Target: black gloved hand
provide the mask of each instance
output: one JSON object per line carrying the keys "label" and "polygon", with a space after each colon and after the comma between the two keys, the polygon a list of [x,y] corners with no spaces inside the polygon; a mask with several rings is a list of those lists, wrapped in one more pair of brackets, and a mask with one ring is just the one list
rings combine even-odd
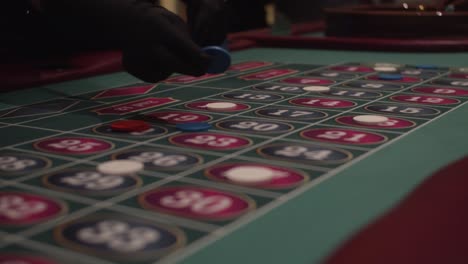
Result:
{"label": "black gloved hand", "polygon": [[209,63],[209,59],[191,39],[185,24],[178,16],[159,6],[153,4],[151,0],[43,0],[44,15],[50,20],[49,25],[56,27],[61,34],[78,36],[90,42],[103,41],[112,43],[123,50],[123,63],[126,71],[147,82],[156,82],[166,78],[174,72],[198,76],[204,74]]}
{"label": "black gloved hand", "polygon": [[[157,11],[158,16],[151,19],[154,22],[158,24],[160,34],[157,41],[149,41],[151,37],[140,39],[141,42],[132,41],[127,43],[123,50],[123,64],[127,71],[143,80],[153,82],[165,79],[175,72],[196,76],[199,76],[204,74],[209,64],[209,58],[201,52],[200,48],[191,40],[190,35],[187,29],[185,22],[176,15],[159,6],[152,11]],[[147,32],[141,35],[146,36]]]}
{"label": "black gloved hand", "polygon": [[188,23],[192,37],[197,44],[201,46],[221,45],[226,38],[228,27],[228,22],[227,15],[228,17],[227,7],[224,0],[183,0],[187,6],[187,13]]}

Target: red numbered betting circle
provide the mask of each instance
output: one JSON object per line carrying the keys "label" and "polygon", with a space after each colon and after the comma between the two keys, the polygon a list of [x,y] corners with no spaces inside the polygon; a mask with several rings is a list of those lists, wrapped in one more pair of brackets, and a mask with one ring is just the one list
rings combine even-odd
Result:
{"label": "red numbered betting circle", "polygon": [[366,125],[355,122],[353,119],[354,116],[343,116],[336,119],[337,122],[343,124],[347,125],[363,127],[379,129],[400,129],[409,128],[414,126],[417,124],[412,121],[400,118],[388,117],[390,119],[386,122],[375,125]]}
{"label": "red numbered betting circle", "polygon": [[466,73],[452,73],[454,74],[450,74],[448,77],[448,78],[463,79],[468,79],[468,74]]}
{"label": "red numbered betting circle", "polygon": [[207,104],[212,103],[221,102],[219,101],[196,101],[198,102],[194,102],[186,104],[185,106],[188,108],[199,110],[217,112],[233,112],[245,110],[250,109],[250,106],[242,103],[237,103],[236,101],[236,107],[228,109],[222,109],[216,110],[208,109]]}
{"label": "red numbered betting circle", "polygon": [[194,186],[177,186],[175,187],[164,187],[153,190],[143,194],[139,198],[140,204],[145,208],[170,214],[191,218],[213,220],[225,220],[234,218],[239,216],[256,207],[255,202],[250,198],[214,189]]}
{"label": "red numbered betting circle", "polygon": [[29,225],[48,220],[64,213],[67,209],[64,203],[45,197],[37,195],[19,192],[0,192],[0,205],[1,209],[0,214],[0,225],[20,226],[25,225]]}
{"label": "red numbered betting circle", "polygon": [[272,189],[281,189],[292,188],[301,184],[308,181],[309,177],[305,173],[291,169],[271,165],[250,163],[230,163],[228,164],[222,164],[214,166],[205,170],[205,175],[210,178],[219,181],[226,182],[234,184],[238,184],[240,183],[233,182],[226,177],[226,174],[235,169],[245,167],[252,167],[265,169],[270,171],[275,175],[271,180],[264,182],[252,184],[241,184],[244,185],[253,186],[261,188]]}
{"label": "red numbered betting circle", "polygon": [[206,122],[212,119],[210,116],[201,114],[188,112],[178,111],[168,111],[164,112],[157,112],[146,114],[145,117],[147,117],[151,119],[155,119],[173,124],[189,123],[196,122]]}
{"label": "red numbered betting circle", "polygon": [[432,96],[416,95],[397,95],[390,98],[395,101],[411,103],[429,105],[449,105],[456,104],[460,103],[460,101],[456,99],[439,97]]}
{"label": "red numbered betting circle", "polygon": [[387,137],[380,134],[363,131],[354,130],[350,129],[332,128],[324,128],[320,129],[312,129],[301,132],[301,136],[308,139],[329,142],[341,144],[360,145],[378,144],[387,141]]}
{"label": "red numbered betting circle", "polygon": [[422,93],[435,94],[451,96],[468,96],[468,90],[460,88],[444,87],[417,87],[412,89],[413,91]]}
{"label": "red numbered betting circle", "polygon": [[62,137],[60,138],[52,138],[39,141],[35,143],[35,147],[41,151],[71,155],[80,155],[93,154],[102,152],[107,151],[113,148],[114,146],[113,144],[107,141],[92,138],[76,137]]}
{"label": "red numbered betting circle", "polygon": [[27,253],[19,253],[15,254],[9,253],[5,253],[7,254],[0,254],[0,264],[57,264],[57,262],[42,257],[36,256],[28,256]]}
{"label": "red numbered betting circle", "polygon": [[251,145],[251,140],[243,137],[233,136],[225,134],[209,133],[205,133],[201,132],[199,133],[186,133],[177,135],[170,138],[170,142],[177,145],[202,149],[221,150],[236,149],[245,147]]}
{"label": "red numbered betting circle", "polygon": [[352,107],[356,105],[357,104],[351,101],[323,98],[315,98],[311,97],[309,98],[298,98],[291,100],[290,99],[290,103],[297,105],[309,107],[324,108],[347,108]]}

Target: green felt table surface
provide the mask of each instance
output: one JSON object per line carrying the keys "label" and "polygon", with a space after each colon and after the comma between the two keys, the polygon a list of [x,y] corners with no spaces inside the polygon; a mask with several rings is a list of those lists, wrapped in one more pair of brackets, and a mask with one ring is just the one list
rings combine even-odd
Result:
{"label": "green felt table surface", "polygon": [[[414,188],[438,169],[468,154],[468,140],[466,136],[468,129],[468,104],[458,106],[429,122],[405,134],[396,141],[378,147],[314,181],[310,182],[237,221],[218,230],[212,235],[203,238],[179,253],[170,255],[163,263],[205,264],[210,263],[236,264],[261,263],[278,264],[289,263],[302,264],[319,263],[338,246],[361,228],[372,221],[392,207]],[[383,62],[409,64],[430,64],[451,67],[468,67],[468,53],[403,53],[317,50],[297,49],[253,48],[232,53],[233,62],[260,60],[285,63],[332,64],[347,62]],[[117,87],[137,82],[135,78],[125,73],[115,73],[80,80],[48,85],[36,88],[0,94],[0,110],[12,107],[60,97],[72,96],[80,93],[98,91],[111,87]]]}
{"label": "green felt table surface", "polygon": [[[307,186],[287,196],[288,201],[271,210],[264,208],[265,214],[260,217],[254,217],[248,225],[240,223],[238,229],[214,242],[209,241],[207,246],[185,259],[184,263],[299,263],[303,264],[318,263],[351,235],[393,206],[434,171],[468,154],[468,140],[465,135],[468,130],[468,105],[465,105],[445,115],[438,120],[412,132],[403,138],[392,144],[373,151],[370,155],[351,164],[332,177],[324,179],[314,187]],[[453,67],[466,67],[468,63],[468,53],[399,53],[377,52],[257,48],[235,53],[234,58],[239,61],[257,59],[272,61],[319,64],[330,64],[342,62],[380,62],[418,64],[432,64]]]}

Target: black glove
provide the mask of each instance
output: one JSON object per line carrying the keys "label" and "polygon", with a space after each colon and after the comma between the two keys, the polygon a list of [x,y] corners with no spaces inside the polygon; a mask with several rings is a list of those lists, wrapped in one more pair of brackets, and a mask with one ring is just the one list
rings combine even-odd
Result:
{"label": "black glove", "polygon": [[227,7],[224,0],[183,0],[187,6],[187,14],[188,22],[192,36],[192,37],[197,44],[201,46],[220,45],[223,43],[226,38],[228,27],[228,16]]}
{"label": "black glove", "polygon": [[56,27],[61,34],[79,36],[91,43],[99,41],[110,42],[123,50],[123,65],[128,72],[147,82],[156,82],[166,78],[174,72],[198,76],[204,74],[209,64],[209,59],[191,39],[185,24],[178,16],[157,5],[153,4],[151,0],[43,0],[44,15],[50,20],[49,25]]}

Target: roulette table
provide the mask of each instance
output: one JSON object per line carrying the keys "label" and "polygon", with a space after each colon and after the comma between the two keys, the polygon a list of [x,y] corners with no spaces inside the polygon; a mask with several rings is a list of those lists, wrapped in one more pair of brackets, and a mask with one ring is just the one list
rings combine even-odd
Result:
{"label": "roulette table", "polygon": [[[320,263],[334,255],[337,249],[358,243],[360,231],[372,232],[390,212],[392,217],[407,217],[409,213],[398,208],[431,181],[446,192],[441,195],[423,193],[422,200],[433,207],[427,215],[419,202],[408,210],[425,217],[416,221],[431,230],[440,227],[436,215],[453,219],[466,219],[461,209],[443,206],[462,204],[461,195],[455,202],[449,199],[464,182],[450,180],[466,172],[468,116],[468,53],[458,50],[421,51],[407,43],[382,51],[354,43],[353,50],[346,50],[347,42],[322,50],[304,38],[306,30],[295,36],[277,37],[266,34],[243,33],[232,38],[232,66],[227,72],[196,77],[177,75],[156,84],[144,83],[119,70],[117,53],[96,54],[99,62],[99,56],[110,56],[109,65],[87,63],[75,69],[47,70],[47,78],[16,79],[13,86],[25,88],[0,93],[0,263],[125,263]],[[144,171],[131,175],[105,175],[96,171],[96,164],[113,159],[129,159],[144,162]],[[109,129],[111,122],[123,119],[138,119],[151,123],[151,129],[139,132],[116,132]],[[231,181],[229,175],[253,170],[275,176],[267,181],[250,183]],[[174,124],[196,121],[210,122],[214,127],[208,131],[189,133],[176,130]],[[374,69],[376,65],[395,65],[403,77],[398,80],[381,80]],[[363,125],[355,122],[352,117],[363,114],[376,114],[388,117],[389,121],[375,125]],[[430,233],[404,221],[391,222],[411,228],[404,229],[406,238],[419,236],[411,231],[425,232],[424,241],[433,241]],[[232,109],[216,111],[205,108],[211,102],[231,102],[237,105]],[[330,86],[332,91],[319,93],[306,92],[303,88],[310,85]],[[455,235],[444,240],[448,248],[464,247]],[[444,224],[448,235],[455,229],[461,234],[467,234],[463,225]],[[404,245],[387,232],[377,236],[378,240]],[[415,247],[414,252],[428,249]],[[401,229],[392,226],[394,233]]]}

